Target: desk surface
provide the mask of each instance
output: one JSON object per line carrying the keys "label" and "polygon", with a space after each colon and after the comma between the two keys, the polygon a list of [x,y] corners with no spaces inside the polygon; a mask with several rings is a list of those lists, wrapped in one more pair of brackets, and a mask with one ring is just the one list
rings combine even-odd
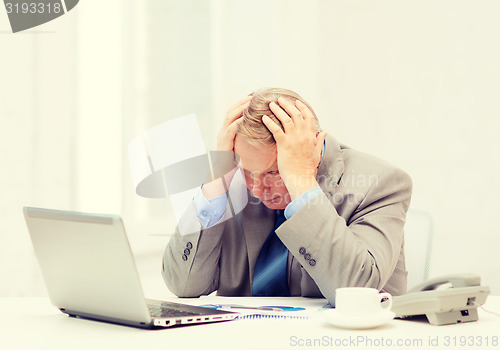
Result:
{"label": "desk surface", "polygon": [[[479,321],[445,326],[433,326],[423,321],[393,320],[388,324],[378,328],[366,330],[350,330],[337,328],[326,322],[321,315],[308,320],[240,320],[202,325],[156,330],[146,330],[70,317],[61,313],[45,298],[0,298],[0,349],[16,350],[21,349],[84,349],[88,350],[111,349],[187,349],[361,349],[371,348],[384,349],[390,348],[427,349],[500,349],[500,317],[479,309]],[[289,298],[239,298],[204,297],[196,299],[182,299],[172,298],[168,300],[196,305],[215,303],[220,304],[234,303],[246,305],[273,305],[304,306],[318,309],[327,302],[323,299]],[[485,308],[496,313],[500,313],[500,296],[489,296]]]}

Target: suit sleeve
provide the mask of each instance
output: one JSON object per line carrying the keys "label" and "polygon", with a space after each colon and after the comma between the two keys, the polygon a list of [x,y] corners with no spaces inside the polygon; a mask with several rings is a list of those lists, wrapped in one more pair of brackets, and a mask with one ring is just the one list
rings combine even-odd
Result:
{"label": "suit sleeve", "polygon": [[299,210],[277,230],[277,234],[318,286],[323,295],[330,300],[334,300],[335,289],[339,287],[355,286],[372,287],[381,290],[390,278],[397,264],[401,250],[406,212],[410,203],[412,184],[410,177],[399,169],[391,168],[378,177],[378,181],[371,185],[357,200],[354,192],[343,196],[342,201],[359,201],[359,204],[341,205],[337,208],[345,208],[351,206],[355,208],[346,221],[337,211],[331,200],[323,193]]}
{"label": "suit sleeve", "polygon": [[174,234],[170,240],[164,253],[162,274],[167,287],[175,294],[180,297],[197,297],[201,295],[207,295],[218,289],[220,277],[220,268],[219,264],[222,246],[222,238],[228,222],[234,218],[235,214],[241,212],[248,202],[248,196],[242,175],[238,172],[233,179],[229,191],[228,201],[224,200],[226,207],[221,218],[212,226],[205,228],[201,225],[196,208],[193,201],[180,220]]}
{"label": "suit sleeve", "polygon": [[198,219],[195,207],[191,204],[181,219],[165,250],[163,258],[162,274],[167,287],[176,295],[180,297],[197,297],[201,295],[207,295],[214,291],[218,288],[219,274],[219,260],[221,248],[221,239],[225,224],[225,220],[221,219],[221,223],[215,225],[208,228],[203,228]]}

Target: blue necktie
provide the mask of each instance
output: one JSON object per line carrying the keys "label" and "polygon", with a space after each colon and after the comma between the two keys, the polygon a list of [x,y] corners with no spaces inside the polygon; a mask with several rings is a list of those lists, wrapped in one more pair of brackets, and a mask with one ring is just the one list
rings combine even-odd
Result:
{"label": "blue necktie", "polygon": [[275,226],[265,242],[261,250],[255,266],[253,279],[252,296],[289,296],[287,270],[288,250],[275,233],[275,231],[286,219],[283,210],[277,210]]}

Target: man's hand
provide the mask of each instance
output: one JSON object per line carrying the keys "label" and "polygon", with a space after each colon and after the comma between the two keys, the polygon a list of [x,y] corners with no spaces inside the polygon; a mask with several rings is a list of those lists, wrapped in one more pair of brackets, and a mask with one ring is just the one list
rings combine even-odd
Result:
{"label": "man's hand", "polygon": [[316,132],[316,125],[314,115],[303,103],[298,100],[294,103],[281,97],[278,100],[279,105],[274,102],[270,103],[270,108],[283,125],[284,131],[267,116],[263,116],[262,121],[274,136],[277,146],[277,159],[279,172],[292,199],[295,199],[308,190],[319,185],[316,179],[317,168],[321,159],[321,152],[327,132]]}
{"label": "man's hand", "polygon": [[226,115],[223,125],[218,134],[217,141],[217,151],[229,151],[234,152],[234,142],[238,128],[242,121],[243,121],[242,116],[243,111],[249,104],[253,96],[247,96],[239,101],[229,108]]}
{"label": "man's hand", "polygon": [[[217,142],[217,151],[234,152],[234,142],[240,123],[243,121],[242,116],[243,111],[249,104],[253,96],[247,96],[231,106],[226,114],[222,127],[218,133]],[[207,200],[223,194],[226,193],[234,175],[238,168],[235,166],[232,170],[223,177],[224,183],[219,178],[202,186],[202,191]],[[215,173],[221,172],[219,170],[228,168],[227,163],[229,160],[227,156],[221,153],[220,163],[215,162],[213,165]]]}

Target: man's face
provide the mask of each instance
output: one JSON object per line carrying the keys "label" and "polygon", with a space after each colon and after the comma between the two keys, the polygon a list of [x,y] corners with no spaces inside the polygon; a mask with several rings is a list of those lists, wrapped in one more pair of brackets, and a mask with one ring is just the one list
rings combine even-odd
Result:
{"label": "man's face", "polygon": [[284,209],[291,201],[289,193],[280,176],[277,164],[277,152],[276,145],[263,145],[255,146],[249,143],[247,138],[237,135],[235,139],[235,151],[240,157],[247,187],[252,192],[253,196],[261,200],[264,205],[271,209]]}

